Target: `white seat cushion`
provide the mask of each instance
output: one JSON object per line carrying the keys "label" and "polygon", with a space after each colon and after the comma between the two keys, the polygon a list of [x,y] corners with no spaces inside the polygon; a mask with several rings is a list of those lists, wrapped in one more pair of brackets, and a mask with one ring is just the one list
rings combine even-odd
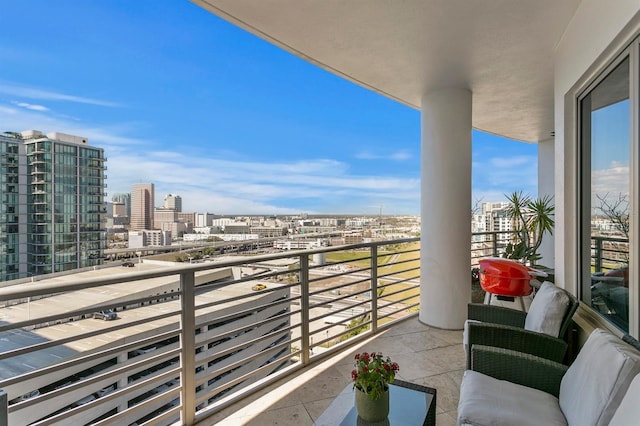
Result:
{"label": "white seat cushion", "polygon": [[609,426],[626,426],[637,425],[640,420],[640,375],[636,375],[628,389],[623,399],[610,422]]}
{"label": "white seat cushion", "polygon": [[620,404],[632,380],[640,371],[640,353],[618,338],[610,333],[600,329],[595,329],[591,334],[578,354],[575,361],[568,369],[561,382],[559,398],[559,404],[569,424],[574,425],[607,425]]}
{"label": "white seat cushion", "polygon": [[464,374],[461,386],[460,401],[458,407],[458,424],[483,425],[563,425],[567,424],[558,404],[558,399],[550,394],[538,390],[491,377],[468,369]]}
{"label": "white seat cushion", "polygon": [[563,290],[558,288],[553,284],[548,282],[544,282],[533,299],[526,317],[524,328],[527,330],[546,334],[555,337],[559,337],[560,328],[564,317],[570,304],[570,298]]}

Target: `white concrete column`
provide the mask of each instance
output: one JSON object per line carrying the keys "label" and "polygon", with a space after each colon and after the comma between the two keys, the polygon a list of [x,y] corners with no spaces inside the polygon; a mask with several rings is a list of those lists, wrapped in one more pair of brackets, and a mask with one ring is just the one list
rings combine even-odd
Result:
{"label": "white concrete column", "polygon": [[[555,184],[554,173],[555,167],[554,163],[555,155],[555,140],[552,138],[538,142],[538,198],[549,196],[553,197],[554,205],[556,200],[554,196],[555,190]],[[538,264],[553,268],[555,261],[554,242],[554,236],[548,234],[544,236],[539,252],[542,257]]]}
{"label": "white concrete column", "polygon": [[421,209],[421,272],[420,321],[428,325],[445,329],[461,329],[467,316],[467,305],[471,299],[471,170],[472,95],[469,90],[452,88],[434,91],[426,94],[422,100]]}

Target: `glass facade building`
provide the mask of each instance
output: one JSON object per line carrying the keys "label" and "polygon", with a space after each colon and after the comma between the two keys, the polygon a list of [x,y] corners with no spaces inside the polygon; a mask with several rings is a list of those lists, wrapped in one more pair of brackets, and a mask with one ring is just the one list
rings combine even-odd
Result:
{"label": "glass facade building", "polygon": [[2,153],[7,153],[2,159],[0,194],[3,201],[1,209],[0,224],[2,228],[0,277],[2,281],[30,276],[71,270],[100,264],[106,244],[104,222],[105,157],[102,149],[88,146],[86,138],[56,133],[45,136],[35,130],[28,132],[5,134],[0,141]]}

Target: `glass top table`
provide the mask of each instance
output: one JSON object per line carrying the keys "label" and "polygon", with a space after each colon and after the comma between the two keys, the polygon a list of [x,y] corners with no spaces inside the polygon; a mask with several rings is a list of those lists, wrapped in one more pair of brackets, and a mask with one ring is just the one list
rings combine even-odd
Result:
{"label": "glass top table", "polygon": [[390,410],[388,418],[382,422],[374,423],[366,422],[358,416],[355,406],[355,397],[352,384],[348,385],[332,402],[329,406],[315,422],[315,426],[356,425],[420,425],[435,426],[436,389],[396,380],[390,385]]}

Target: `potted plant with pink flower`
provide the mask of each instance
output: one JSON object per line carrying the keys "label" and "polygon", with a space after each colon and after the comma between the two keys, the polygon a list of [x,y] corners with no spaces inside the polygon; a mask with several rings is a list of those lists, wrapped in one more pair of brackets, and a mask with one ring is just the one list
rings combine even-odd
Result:
{"label": "potted plant with pink flower", "polygon": [[379,352],[364,352],[355,355],[354,369],[352,373],[353,387],[355,391],[356,408],[360,417],[364,420],[371,422],[381,421],[388,417],[389,409],[389,384],[393,382],[396,374],[399,370],[399,366],[388,357]]}

